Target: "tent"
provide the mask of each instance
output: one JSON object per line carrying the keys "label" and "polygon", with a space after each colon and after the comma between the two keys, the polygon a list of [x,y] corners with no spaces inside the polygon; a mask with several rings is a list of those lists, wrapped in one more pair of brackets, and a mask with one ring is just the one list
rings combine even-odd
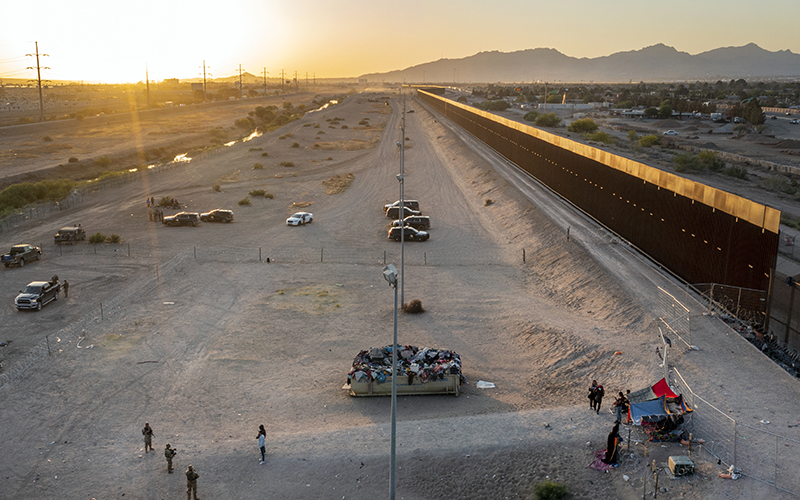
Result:
{"label": "tent", "polygon": [[647,388],[631,393],[627,398],[630,403],[639,403],[654,400],[662,396],[666,396],[668,398],[677,398],[678,396],[672,391],[664,378],[663,378],[655,384]]}

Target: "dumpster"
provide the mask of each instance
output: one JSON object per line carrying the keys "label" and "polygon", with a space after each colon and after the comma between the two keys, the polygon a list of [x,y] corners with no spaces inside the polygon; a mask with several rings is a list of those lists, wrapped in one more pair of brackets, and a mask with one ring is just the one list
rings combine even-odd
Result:
{"label": "dumpster", "polygon": [[[421,348],[414,346],[398,346],[397,373],[397,395],[452,394],[458,397],[463,379],[460,356],[453,351],[430,348]],[[355,357],[352,368],[348,374],[347,387],[351,396],[391,396],[392,377],[391,379],[392,345],[381,348],[372,348],[362,351]]]}

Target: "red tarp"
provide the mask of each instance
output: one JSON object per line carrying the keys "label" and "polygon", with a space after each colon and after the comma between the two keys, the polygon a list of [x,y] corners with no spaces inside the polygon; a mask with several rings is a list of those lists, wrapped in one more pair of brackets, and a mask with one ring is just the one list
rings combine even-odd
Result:
{"label": "red tarp", "polygon": [[662,379],[650,387],[631,393],[627,398],[630,403],[639,403],[656,399],[662,396],[666,396],[668,398],[674,398],[678,397],[669,387],[665,379]]}

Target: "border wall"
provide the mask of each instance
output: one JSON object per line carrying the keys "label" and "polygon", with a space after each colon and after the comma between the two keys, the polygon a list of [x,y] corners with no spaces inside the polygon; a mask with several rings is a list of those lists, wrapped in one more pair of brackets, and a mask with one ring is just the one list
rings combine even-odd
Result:
{"label": "border wall", "polygon": [[768,290],[770,272],[776,261],[779,239],[780,211],[617,155],[570,140],[418,89],[419,99],[467,131],[577,207],[625,239],[688,283],[714,283],[760,290]]}

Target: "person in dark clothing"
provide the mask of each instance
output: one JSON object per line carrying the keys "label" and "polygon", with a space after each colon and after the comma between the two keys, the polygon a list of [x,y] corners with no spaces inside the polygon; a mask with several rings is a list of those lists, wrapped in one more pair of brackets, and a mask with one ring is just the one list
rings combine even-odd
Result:
{"label": "person in dark clothing", "polygon": [[68,296],[69,284],[66,278],[63,284],[63,288],[65,297],[66,299]]}
{"label": "person in dark clothing", "polygon": [[624,414],[627,421],[628,401],[621,391],[620,393],[619,391],[618,396],[613,404],[614,410],[615,408],[616,422],[618,423],[622,422]]}
{"label": "person in dark clothing", "polygon": [[265,461],[265,439],[266,435],[264,425],[259,425],[259,431],[257,436],[258,444],[261,454],[261,459],[260,464],[264,465]]}
{"label": "person in dark clothing", "polygon": [[595,397],[598,385],[596,380],[593,380],[589,390],[588,398],[590,402],[590,410],[594,410],[595,408]]}
{"label": "person in dark clothing", "polygon": [[616,465],[618,458],[618,446],[622,443],[622,439],[619,433],[619,423],[615,423],[615,424],[608,436],[607,441],[607,447],[605,456],[602,461],[607,464]]}
{"label": "person in dark clothing", "polygon": [[595,391],[594,400],[596,413],[599,414],[599,412],[604,394],[604,390],[602,385],[598,384]]}

